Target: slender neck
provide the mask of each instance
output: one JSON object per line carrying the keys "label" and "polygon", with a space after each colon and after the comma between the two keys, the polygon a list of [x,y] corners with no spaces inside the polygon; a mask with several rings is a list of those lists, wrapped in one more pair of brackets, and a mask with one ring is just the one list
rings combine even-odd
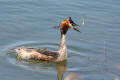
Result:
{"label": "slender neck", "polygon": [[63,31],[63,29],[61,29],[61,39],[60,46],[58,52],[59,54],[58,61],[62,61],[67,59],[67,53],[66,40],[66,32],[68,31]]}
{"label": "slender neck", "polygon": [[65,34],[61,32],[61,40],[59,50],[61,55],[62,53],[65,54],[67,53],[66,40],[66,34]]}

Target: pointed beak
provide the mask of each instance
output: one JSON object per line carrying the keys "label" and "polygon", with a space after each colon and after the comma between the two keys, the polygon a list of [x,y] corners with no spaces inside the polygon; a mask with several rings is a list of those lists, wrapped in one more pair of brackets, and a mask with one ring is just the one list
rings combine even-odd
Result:
{"label": "pointed beak", "polygon": [[74,27],[73,28],[74,30],[81,33],[82,32],[78,29]]}
{"label": "pointed beak", "polygon": [[19,50],[17,49],[14,49],[18,54]]}
{"label": "pointed beak", "polygon": [[18,54],[20,49],[19,48],[14,48],[14,49]]}
{"label": "pointed beak", "polygon": [[79,24],[73,23],[72,22],[72,26],[81,26]]}
{"label": "pointed beak", "polygon": [[80,32],[80,30],[76,28],[75,27],[75,26],[79,26],[80,28],[80,25],[73,22],[72,25],[74,27],[72,27],[75,31]]}

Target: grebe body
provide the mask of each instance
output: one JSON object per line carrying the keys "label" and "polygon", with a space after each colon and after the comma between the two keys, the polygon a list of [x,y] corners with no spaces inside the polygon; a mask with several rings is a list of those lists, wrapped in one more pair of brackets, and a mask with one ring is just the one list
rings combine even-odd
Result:
{"label": "grebe body", "polygon": [[25,47],[17,48],[15,49],[18,54],[18,56],[22,59],[27,59],[30,60],[28,59],[38,60],[49,61],[54,62],[58,62],[63,61],[67,59],[67,54],[66,39],[66,34],[69,28],[73,28],[74,30],[79,31],[78,29],[73,26],[79,26],[79,25],[73,22],[70,16],[68,19],[66,19],[60,23],[59,28],[60,26],[61,38],[60,45],[58,51],[50,51],[46,49],[34,48],[23,48]]}

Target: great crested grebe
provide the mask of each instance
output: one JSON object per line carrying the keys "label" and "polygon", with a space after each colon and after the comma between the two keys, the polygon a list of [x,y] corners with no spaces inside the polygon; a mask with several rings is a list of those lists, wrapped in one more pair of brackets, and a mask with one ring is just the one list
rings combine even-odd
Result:
{"label": "great crested grebe", "polygon": [[68,19],[66,19],[60,23],[59,27],[60,27],[61,36],[61,40],[60,45],[58,51],[50,51],[46,49],[34,48],[17,48],[15,49],[18,54],[18,57],[20,57],[20,59],[26,59],[30,60],[28,59],[37,60],[41,60],[45,61],[58,62],[63,61],[67,59],[67,54],[66,39],[66,34],[69,28],[72,28],[77,31],[80,32],[77,28],[73,27],[76,26],[80,26],[78,24],[74,23],[74,22],[71,18],[70,16]]}

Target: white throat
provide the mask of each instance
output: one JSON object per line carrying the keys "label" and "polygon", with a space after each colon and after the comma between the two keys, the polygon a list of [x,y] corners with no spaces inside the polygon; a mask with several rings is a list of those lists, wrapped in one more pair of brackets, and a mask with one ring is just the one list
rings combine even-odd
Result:
{"label": "white throat", "polygon": [[66,40],[66,35],[61,33],[61,39],[60,46],[58,51],[59,55],[60,55],[58,59],[63,60],[67,59],[67,53]]}

